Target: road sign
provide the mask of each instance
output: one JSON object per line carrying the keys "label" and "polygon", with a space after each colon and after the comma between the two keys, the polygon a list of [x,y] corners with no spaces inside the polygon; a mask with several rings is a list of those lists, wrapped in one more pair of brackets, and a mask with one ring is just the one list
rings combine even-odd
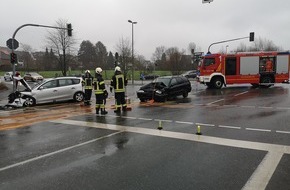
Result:
{"label": "road sign", "polygon": [[[6,42],[7,47],[11,48],[9,49],[15,49],[13,50],[17,49],[19,46],[19,42],[15,39],[10,38],[10,40],[9,38]],[[14,48],[12,46],[12,41],[13,43]]]}

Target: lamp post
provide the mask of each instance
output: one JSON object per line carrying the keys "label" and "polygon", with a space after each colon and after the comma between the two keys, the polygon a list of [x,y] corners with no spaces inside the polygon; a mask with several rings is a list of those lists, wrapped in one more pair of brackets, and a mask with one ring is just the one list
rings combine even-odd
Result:
{"label": "lamp post", "polygon": [[132,84],[134,84],[134,29],[133,28],[134,24],[137,24],[137,22],[134,22],[130,20],[127,21],[132,24]]}

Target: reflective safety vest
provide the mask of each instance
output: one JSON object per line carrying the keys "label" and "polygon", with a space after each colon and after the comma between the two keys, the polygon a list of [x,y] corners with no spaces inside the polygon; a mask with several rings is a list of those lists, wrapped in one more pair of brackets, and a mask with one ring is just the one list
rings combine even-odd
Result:
{"label": "reflective safety vest", "polygon": [[105,89],[104,86],[105,86],[105,82],[104,81],[100,81],[100,83],[97,78],[95,79],[94,80],[94,88],[95,94],[103,94]]}
{"label": "reflective safety vest", "polygon": [[87,89],[92,89],[93,88],[92,83],[92,81],[93,83],[92,78],[85,78],[84,83],[84,88]]}
{"label": "reflective safety vest", "polygon": [[118,74],[120,75],[115,75],[116,79],[115,90],[115,92],[125,92],[125,82],[124,75],[122,74]]}

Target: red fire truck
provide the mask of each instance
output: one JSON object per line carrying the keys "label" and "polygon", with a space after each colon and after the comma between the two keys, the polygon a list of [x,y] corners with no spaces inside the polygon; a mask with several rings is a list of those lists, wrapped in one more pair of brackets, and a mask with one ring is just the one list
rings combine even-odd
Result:
{"label": "red fire truck", "polygon": [[245,53],[225,54],[208,54],[204,56],[199,67],[200,74],[199,77],[199,82],[205,84],[209,87],[220,89],[223,85],[234,84],[250,83],[254,86],[260,86],[269,87],[275,83],[288,83],[289,78],[290,52],[243,52]]}

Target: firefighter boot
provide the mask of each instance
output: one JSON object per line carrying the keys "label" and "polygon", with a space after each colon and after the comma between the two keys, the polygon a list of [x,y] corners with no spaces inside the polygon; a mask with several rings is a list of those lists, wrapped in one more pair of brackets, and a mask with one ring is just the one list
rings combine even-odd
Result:
{"label": "firefighter boot", "polygon": [[99,114],[99,108],[96,108],[96,114]]}
{"label": "firefighter boot", "polygon": [[105,109],[106,108],[102,108],[101,110],[101,114],[104,115],[108,113]]}
{"label": "firefighter boot", "polygon": [[126,112],[127,110],[127,106],[123,106],[122,109],[123,112]]}
{"label": "firefighter boot", "polygon": [[121,113],[121,109],[120,108],[116,108],[118,109],[114,110],[115,113]]}

